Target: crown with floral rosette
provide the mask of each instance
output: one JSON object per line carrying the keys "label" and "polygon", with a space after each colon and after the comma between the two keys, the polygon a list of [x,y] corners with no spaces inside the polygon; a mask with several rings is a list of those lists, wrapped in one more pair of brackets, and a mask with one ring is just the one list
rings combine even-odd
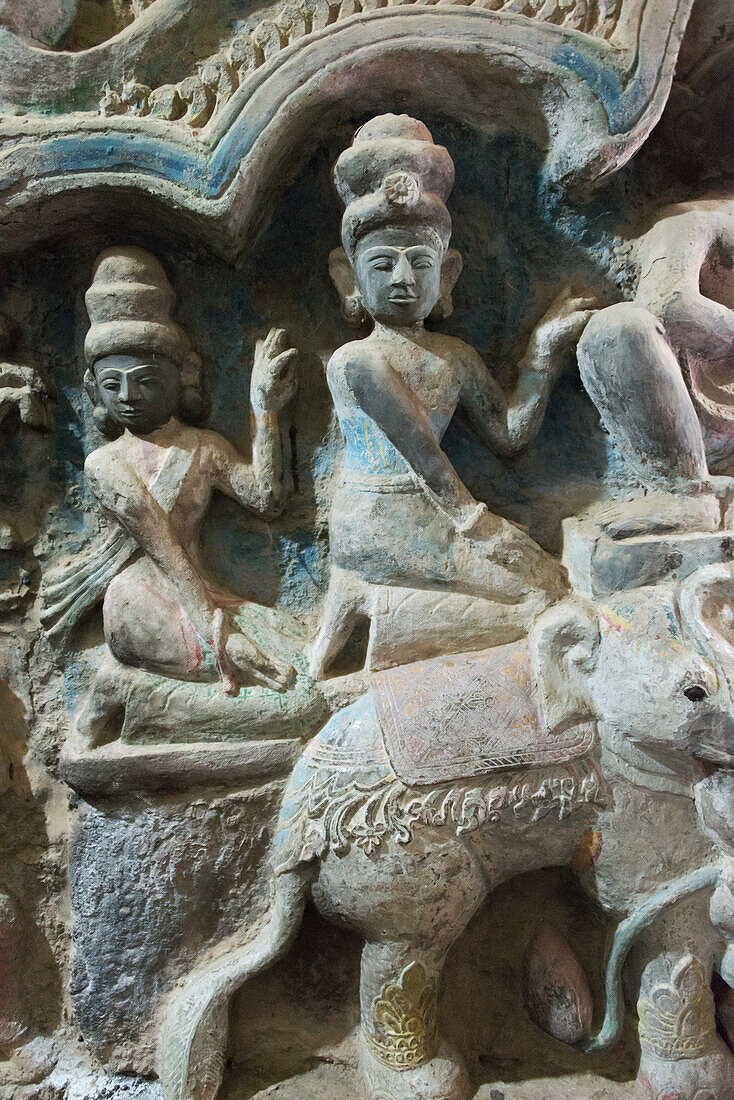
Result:
{"label": "crown with floral rosette", "polygon": [[442,251],[446,251],[451,233],[451,219],[445,204],[454,182],[454,166],[448,151],[434,142],[430,132],[423,123],[406,115],[385,114],[371,119],[356,132],[352,145],[341,154],[334,168],[334,178],[337,190],[345,206],[342,222],[342,241],[348,256],[353,259],[358,241],[370,232],[383,227],[420,227],[434,235]]}

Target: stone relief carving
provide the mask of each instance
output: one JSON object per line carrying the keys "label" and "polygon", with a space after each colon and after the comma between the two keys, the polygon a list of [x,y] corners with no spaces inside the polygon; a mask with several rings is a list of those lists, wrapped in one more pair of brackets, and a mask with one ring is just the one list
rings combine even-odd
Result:
{"label": "stone relief carving", "polygon": [[18,327],[11,318],[0,315],[0,352],[5,359],[0,365],[0,424],[6,432],[19,424],[43,430],[50,429],[51,423],[48,402],[54,395],[53,383],[41,364],[18,361],[4,357],[13,355],[18,340]]}
{"label": "stone relief carving", "polygon": [[[26,452],[30,459],[43,463],[47,461],[49,432],[52,427],[52,406],[55,390],[53,381],[42,363],[22,350],[21,327],[10,314],[0,313],[0,430],[21,453]],[[27,471],[19,470],[9,481],[0,518],[0,565],[3,581],[0,591],[0,616],[6,617],[27,603],[31,587],[31,579],[27,552],[38,532],[39,522],[38,484],[43,478],[28,476]],[[6,755],[0,746],[0,761]]]}
{"label": "stone relief carving", "polygon": [[[660,572],[661,556],[673,550],[673,565],[691,549],[664,536],[671,533],[707,532],[712,537],[697,544],[699,560],[719,560],[728,556],[732,495],[728,379],[734,316],[727,276],[732,254],[732,207],[726,199],[661,210],[653,226],[637,241],[636,258],[640,273],[635,298],[597,311],[582,335],[577,352],[582,380],[642,490],[621,505],[604,504],[579,522],[569,521],[565,560],[573,581],[601,594],[619,583],[621,571],[643,580],[645,568]],[[602,540],[595,557],[603,559],[610,540],[638,539],[652,536],[632,549],[627,561],[610,577],[602,562],[588,561],[585,548],[592,539]],[[639,400],[630,408],[628,394],[639,393]]]}
{"label": "stone relief carving", "polygon": [[[431,4],[314,0],[250,8],[236,0],[123,2],[35,4],[0,3],[0,255],[6,258],[0,326],[0,838],[0,1083],[15,1098],[210,1100],[232,1094],[344,1100],[525,1100],[564,1088],[571,1100],[734,1100],[734,440],[731,387],[734,240],[730,148],[721,132],[730,72],[729,17],[687,0],[484,0]],[[670,149],[696,150],[693,119],[705,120],[706,150],[677,165]]]}
{"label": "stone relief carving", "polygon": [[716,1048],[714,1018],[712,1010],[713,995],[699,960],[688,956],[676,966],[669,983],[661,983],[653,988],[647,997],[641,998],[638,1004],[641,1043],[663,1061],[697,1058],[712,1053]]}
{"label": "stone relief carving", "polygon": [[17,0],[4,0],[0,10],[0,25],[24,37],[43,43],[48,46],[54,46],[61,40],[73,22],[77,14],[77,0],[32,0],[22,3]]}
{"label": "stone relief carving", "polygon": [[[410,96],[433,111],[437,95],[426,64],[439,51],[452,76],[445,84],[455,116],[473,125],[495,112],[499,96],[513,127],[544,148],[548,184],[584,184],[615,171],[645,140],[664,108],[683,29],[693,2],[628,0],[619,5],[576,3],[514,5],[402,4],[356,10],[354,3],[272,6],[265,18],[233,35],[227,5],[215,14],[190,0],[155,1],[130,25],[102,45],[75,53],[48,53],[11,34],[0,36],[0,103],[8,109],[0,124],[0,139],[5,150],[0,188],[8,203],[8,243],[41,238],[46,229],[23,214],[32,197],[23,187],[15,194],[18,165],[33,146],[35,185],[51,195],[81,186],[95,191],[94,204],[127,176],[133,187],[165,202],[184,203],[202,236],[232,256],[238,255],[268,210],[265,196],[282,186],[285,147],[299,158],[315,102],[323,105],[320,125],[328,132],[333,106],[330,89],[339,84],[341,105],[358,115],[371,107],[365,98],[369,70],[390,96],[401,95],[400,85],[407,77]],[[221,48],[214,54],[193,48],[197,73],[181,60],[191,57],[191,42],[218,38]],[[471,73],[479,64],[488,79],[478,84]],[[576,120],[585,110],[593,123],[579,128]],[[51,124],[38,111],[54,114],[68,111]]]}
{"label": "stone relief carving", "polygon": [[[729,693],[716,671],[730,642],[712,633],[706,658],[688,639],[700,635],[701,614],[722,582],[706,568],[691,575],[677,594],[663,586],[622,593],[617,604],[594,610],[572,598],[541,614],[529,643],[539,698],[534,723],[536,751],[532,769],[482,762],[471,752],[471,726],[464,755],[456,741],[438,780],[429,746],[442,734],[442,722],[416,732],[411,694],[399,697],[405,730],[391,722],[384,701],[393,673],[376,679],[369,695],[332,717],[296,766],[284,797],[273,856],[275,875],[269,920],[262,932],[204,963],[172,997],[163,1026],[158,1066],[168,1095],[177,1099],[216,1094],[219,1060],[226,1041],[225,1003],[236,986],[288,949],[309,894],[324,914],[359,930],[366,940],[362,958],[363,1074],[368,1097],[468,1097],[474,1094],[460,1056],[438,1038],[410,1068],[398,1065],[398,1048],[375,1054],[373,992],[398,981],[406,966],[439,977],[447,950],[490,890],[511,873],[547,863],[574,862],[592,826],[606,839],[582,881],[602,905],[628,914],[609,959],[607,1017],[599,1035],[583,1039],[587,1048],[602,1049],[619,1036],[621,1001],[617,971],[635,935],[642,936],[653,909],[658,919],[653,940],[645,947],[654,971],[655,950],[676,954],[676,918],[664,916],[671,903],[720,882],[721,868],[697,852],[689,863],[684,852],[697,848],[698,819],[693,804],[673,843],[676,872],[657,895],[641,885],[647,853],[637,845],[639,822],[630,820],[629,805],[641,795],[658,803],[654,818],[696,772],[695,759],[722,760],[732,732]],[[731,1057],[713,1034],[713,1001],[700,1009],[709,1043],[684,1072],[719,1095],[731,1094]],[[554,764],[552,748],[540,749],[543,725],[554,733],[596,717],[599,736],[579,741],[564,770]],[[511,707],[502,697],[485,701],[486,723],[509,748],[518,738]],[[660,1079],[656,1051],[644,1044],[639,1080]],[[489,681],[520,694],[524,679],[507,688],[491,651],[483,656]],[[655,694],[640,689],[620,694],[619,683],[642,684],[655,668]],[[456,696],[472,691],[459,669],[453,669]],[[670,1087],[678,1080],[677,1059],[670,1057],[665,1084]],[[608,860],[605,849],[624,846],[625,858]],[[411,674],[431,683],[430,663]],[[560,679],[566,712],[559,712],[555,689]],[[517,667],[517,653],[507,653],[507,668]],[[484,786],[470,778],[480,768]]]}
{"label": "stone relief carving", "polygon": [[[348,641],[358,616],[375,614],[372,590],[375,585],[421,590],[428,597],[401,601],[395,614],[408,612],[414,652],[421,652],[421,624],[436,605],[436,592],[463,594],[443,616],[449,649],[463,644],[457,616],[467,625],[467,646],[491,639],[497,644],[525,632],[537,614],[563,590],[557,563],[515,526],[496,516],[471,496],[441,448],[441,439],[455,411],[460,410],[489,448],[506,456],[520,452],[536,434],[554,381],[589,315],[589,302],[563,293],[534,330],[519,368],[514,392],[503,393],[472,347],[425,329],[425,318],[450,314],[452,289],[461,269],[461,257],[449,247],[450,219],[445,203],[453,181],[453,165],[446,150],[436,146],[424,125],[408,117],[381,116],[364,125],[335,167],[335,183],[346,208],[342,221],[343,248],[331,253],[330,268],[348,316],[359,325],[369,316],[374,327],[368,338],[346,344],[328,362],[327,377],[344,441],[343,471],[331,505],[330,532],[331,576],[324,620],[312,652],[312,672],[320,677]],[[429,631],[429,651],[442,652],[441,622]],[[369,659],[384,667],[392,661],[373,646]]]}
{"label": "stone relief carving", "polygon": [[[728,480],[718,487],[708,483],[710,461],[726,470],[728,437],[724,429],[729,419],[725,369],[730,356],[734,317],[726,275],[732,261],[732,205],[726,200],[663,210],[652,228],[641,239],[636,250],[640,273],[635,299],[598,311],[579,344],[579,362],[584,383],[600,411],[606,426],[632,465],[637,478],[651,489],[663,487],[679,493],[699,495],[713,488],[725,501],[732,487]],[[646,384],[639,407],[631,409],[621,401],[623,393],[638,389],[633,371],[643,368]],[[666,424],[660,414],[663,403],[671,411]]]}
{"label": "stone relief carving", "polygon": [[[266,688],[253,698],[246,690],[230,708],[206,687],[203,692],[160,685],[166,696],[166,725],[228,722],[241,727],[251,710],[256,731],[271,724],[279,732],[295,699],[291,721],[306,721],[310,686],[299,646],[299,625],[257,603],[243,603],[206,576],[198,545],[202,520],[213,490],[222,491],[256,514],[275,515],[285,501],[283,442],[278,416],[296,392],[295,350],[288,345],[285,331],[273,329],[257,346],[250,387],[253,424],[252,463],[245,460],[219,434],[197,427],[207,416],[200,362],[181,327],[172,319],[173,291],[159,262],[140,248],[110,249],[98,258],[86,300],[91,325],[85,339],[85,387],[94,405],[95,424],[111,441],[88,455],[84,471],[96,503],[110,524],[107,534],[81,560],[74,561],[46,584],[44,619],[50,635],[64,636],[93,604],[103,598],[103,622],[108,651],[77,721],[77,733],[90,748],[115,736],[109,727],[119,711],[143,707],[145,730],[156,729],[155,709],[161,705],[157,679],[204,685],[217,681],[224,696],[237,698],[243,685]],[[136,717],[124,715],[122,731],[128,732]],[[291,693],[284,714],[277,694]],[[155,701],[152,714],[145,701],[152,691]],[[143,670],[143,680],[128,670]]]}
{"label": "stone relief carving", "polygon": [[[205,126],[257,69],[290,45],[311,34],[352,16],[390,6],[387,0],[342,0],[336,4],[323,0],[302,0],[283,5],[273,18],[260,21],[250,33],[237,35],[223,52],[212,56],[201,65],[197,74],[187,77],[183,81],[154,88],[132,81],[123,84],[119,90],[107,89],[99,105],[100,113],[107,116],[116,114],[147,115],[181,123],[196,129]],[[616,29],[620,14],[620,0],[601,0],[591,3],[581,0],[564,3],[559,0],[472,0],[477,9],[526,17],[586,33],[595,38],[610,39]]]}
{"label": "stone relief carving", "polygon": [[28,1011],[22,976],[22,965],[26,956],[27,945],[23,917],[14,899],[4,893],[0,898],[0,934],[2,938],[4,967],[2,987],[2,1000],[0,1004],[0,1048],[9,1049],[21,1045],[26,1038],[29,1030]]}

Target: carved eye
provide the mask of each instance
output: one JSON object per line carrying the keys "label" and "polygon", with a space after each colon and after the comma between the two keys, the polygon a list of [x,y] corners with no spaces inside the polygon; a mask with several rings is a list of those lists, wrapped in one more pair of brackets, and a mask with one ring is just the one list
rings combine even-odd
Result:
{"label": "carved eye", "polygon": [[375,261],[371,265],[374,270],[383,271],[388,271],[392,270],[392,263],[390,260],[382,258]]}
{"label": "carved eye", "polygon": [[417,270],[429,269],[433,267],[433,263],[430,259],[426,257],[427,258],[421,258],[413,262],[413,268]]}
{"label": "carved eye", "polygon": [[683,690],[684,694],[689,701],[698,702],[708,697],[707,691],[701,685],[693,685]]}

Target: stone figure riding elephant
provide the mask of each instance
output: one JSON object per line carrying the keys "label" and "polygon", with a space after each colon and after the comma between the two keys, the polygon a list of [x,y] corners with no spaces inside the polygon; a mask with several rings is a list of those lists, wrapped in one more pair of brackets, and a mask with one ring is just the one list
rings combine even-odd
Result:
{"label": "stone figure riding elephant", "polygon": [[337,714],[307,746],[287,785],[273,850],[273,898],[261,928],[245,928],[203,961],[164,1003],[158,1063],[166,1100],[211,1100],[218,1090],[224,1062],[229,997],[240,984],[281,957],[295,938],[308,895],[326,918],[358,931],[365,940],[361,966],[362,1072],[367,1100],[466,1100],[475,1094],[461,1058],[441,1037],[438,1012],[441,971],[447,952],[492,889],[518,873],[549,866],[573,866],[586,889],[618,925],[607,969],[607,1016],[601,1034],[573,1036],[584,1049],[600,1049],[618,1036],[623,1008],[619,975],[629,947],[636,944],[625,975],[638,994],[641,1050],[639,1080],[652,1100],[734,1100],[734,1059],[717,1032],[711,980],[728,946],[709,917],[710,890],[720,885],[722,859],[696,817],[695,788],[734,764],[734,714],[729,678],[734,669],[734,652],[727,639],[734,580],[726,566],[700,568],[683,583],[621,592],[603,606],[569,597],[541,615],[529,638],[484,652],[432,659],[376,675],[367,694]]}

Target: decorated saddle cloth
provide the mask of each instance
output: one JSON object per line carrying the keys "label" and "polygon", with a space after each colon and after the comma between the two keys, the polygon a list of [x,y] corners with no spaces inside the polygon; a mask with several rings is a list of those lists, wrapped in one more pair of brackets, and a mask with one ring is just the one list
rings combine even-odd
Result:
{"label": "decorated saddle cloth", "polygon": [[523,643],[513,643],[477,653],[442,657],[396,668],[377,675],[371,689],[388,756],[396,775],[407,785],[416,786],[468,779],[506,768],[532,767],[569,762],[588,754],[594,744],[596,728],[592,717],[550,730],[545,727],[535,703],[529,653]]}

